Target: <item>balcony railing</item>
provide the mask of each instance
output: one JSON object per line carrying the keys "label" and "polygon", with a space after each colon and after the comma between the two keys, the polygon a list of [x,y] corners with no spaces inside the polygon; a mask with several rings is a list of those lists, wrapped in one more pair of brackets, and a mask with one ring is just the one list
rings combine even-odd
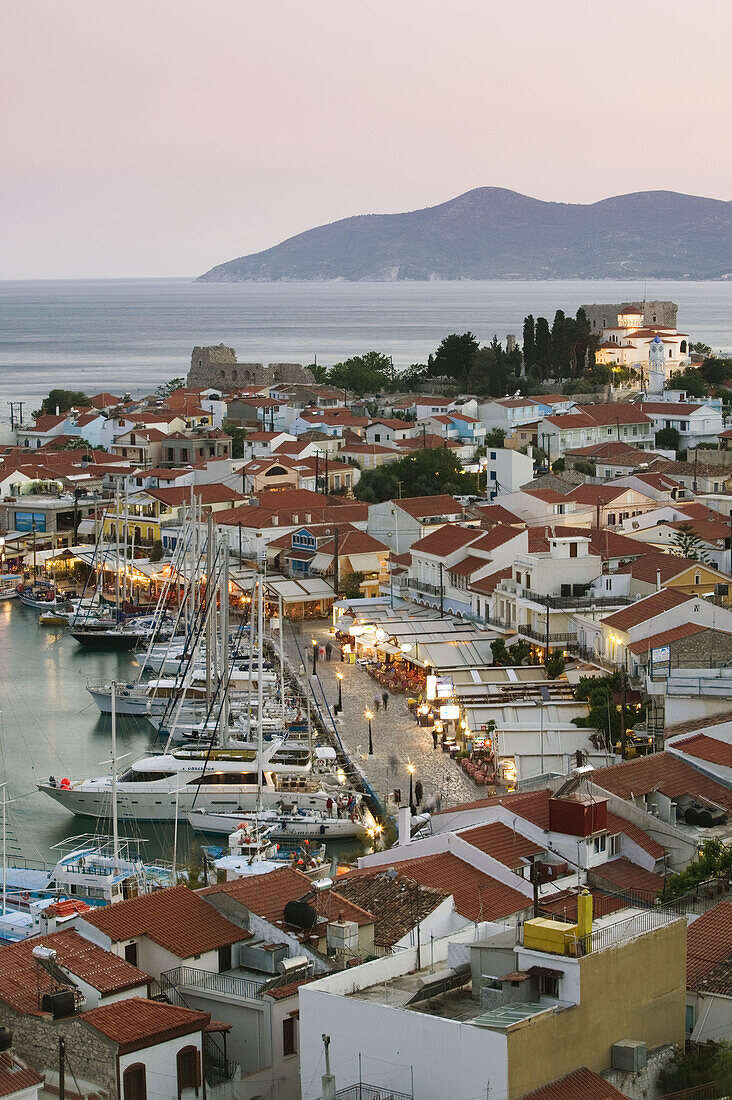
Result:
{"label": "balcony railing", "polygon": [[[516,629],[520,635],[535,641],[543,645],[547,644],[547,635],[545,630],[537,630],[524,624],[517,624]],[[549,632],[548,641],[550,645],[568,645],[576,640],[576,634],[570,633],[553,633]]]}
{"label": "balcony railing", "polygon": [[612,606],[623,606],[635,602],[634,597],[617,595],[609,596],[569,595],[565,596],[554,596],[541,594],[531,590],[524,590],[522,594],[523,598],[537,603],[545,607],[560,609],[589,608],[591,607],[604,608]]}
{"label": "balcony railing", "polygon": [[339,1090],[335,1094],[336,1100],[413,1100],[413,1094],[394,1090],[388,1087],[382,1087],[364,1083],[358,1083]]}
{"label": "balcony railing", "polygon": [[[409,581],[409,586],[419,591],[421,591],[431,595],[435,595],[439,596],[441,591],[440,587],[417,579],[411,578]],[[444,586],[442,590],[444,593]]]}
{"label": "balcony railing", "polygon": [[169,987],[177,991],[181,988],[210,990],[239,999],[256,999],[260,997],[264,982],[231,974],[218,974],[186,966],[182,966],[161,974],[160,985],[163,993],[169,996]]}

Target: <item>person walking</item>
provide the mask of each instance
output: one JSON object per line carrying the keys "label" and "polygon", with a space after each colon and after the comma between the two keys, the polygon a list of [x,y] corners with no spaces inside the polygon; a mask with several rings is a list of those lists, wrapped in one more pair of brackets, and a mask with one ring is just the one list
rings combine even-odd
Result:
{"label": "person walking", "polygon": [[330,641],[327,641],[325,648],[325,653],[326,661],[329,662],[331,661],[332,653],[332,645]]}
{"label": "person walking", "polygon": [[438,735],[437,730],[435,726],[433,726],[432,731],[433,745],[433,749],[436,750],[438,745]]}
{"label": "person walking", "polygon": [[374,696],[373,700],[375,712],[378,713],[380,709],[381,705],[381,697],[377,692]]}
{"label": "person walking", "polygon": [[385,690],[382,694],[381,699],[382,697],[382,702],[385,713],[388,708],[389,696],[388,692]]}

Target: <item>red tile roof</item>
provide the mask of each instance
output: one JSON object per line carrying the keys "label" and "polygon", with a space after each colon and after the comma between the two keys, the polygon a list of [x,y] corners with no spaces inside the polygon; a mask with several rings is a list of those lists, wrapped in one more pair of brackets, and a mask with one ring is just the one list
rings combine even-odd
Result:
{"label": "red tile roof", "polygon": [[374,939],[376,944],[391,947],[412,930],[450,896],[450,891],[424,885],[401,871],[401,864],[397,862],[395,869],[398,873],[392,876],[383,867],[377,870],[366,868],[337,877],[337,893],[375,916]]}
{"label": "red tile roof", "polygon": [[585,1067],[581,1067],[568,1075],[554,1082],[528,1094],[524,1094],[522,1100],[627,1100],[626,1095],[621,1092],[597,1074]]}
{"label": "red tile roof", "polygon": [[732,951],[732,901],[723,901],[689,924],[687,935],[687,974],[686,985],[687,989],[694,990],[704,986],[704,982],[717,967],[728,962]]}
{"label": "red tile roof", "polygon": [[[578,890],[574,888],[554,894],[541,896],[541,912],[560,916],[569,921],[577,922],[577,904]],[[626,908],[630,905],[626,899],[607,893],[595,887],[589,887],[593,900],[593,913],[596,918],[607,916]]]}
{"label": "red tile roof", "polygon": [[486,531],[473,545],[473,549],[484,551],[489,553],[502,546],[510,540],[519,536],[523,532],[514,526],[500,523]]}
{"label": "red tile roof", "polygon": [[44,1083],[44,1078],[22,1062],[10,1051],[5,1051],[0,1054],[0,1096],[5,1097]]}
{"label": "red tile roof", "polygon": [[119,1046],[120,1052],[125,1053],[156,1045],[178,1037],[202,1031],[211,1019],[210,1014],[162,1002],[138,998],[130,998],[97,1007],[83,1013],[81,1018],[85,1023],[106,1036]]}
{"label": "red tile roof", "polygon": [[104,995],[121,992],[147,985],[149,978],[143,971],[108,951],[92,943],[71,928],[48,935],[12,944],[0,945],[0,999],[19,1013],[37,1015],[41,1012],[37,990],[47,992],[54,988],[53,980],[46,972],[38,969],[32,953],[33,946],[42,945],[57,951],[57,963]]}
{"label": "red tile roof", "polygon": [[664,750],[658,753],[596,770],[592,773],[592,782],[601,788],[626,800],[658,790],[672,800],[683,795],[699,796],[732,812],[732,792],[712,779],[701,774],[697,769]]}
{"label": "red tile roof", "polygon": [[[713,763],[732,768],[732,744],[704,734],[699,733],[691,737],[675,743],[674,748],[682,751],[687,755]],[[721,721],[722,715],[715,716],[717,722]]]}
{"label": "red tile roof", "polygon": [[491,595],[501,580],[510,578],[512,574],[512,568],[510,566],[479,579],[470,582],[470,589],[481,594]]}
{"label": "red tile roof", "polygon": [[450,495],[444,494],[440,495],[406,498],[401,498],[392,502],[415,519],[424,519],[443,516],[462,516],[463,506]]}
{"label": "red tile roof", "polygon": [[187,886],[180,885],[93,910],[86,919],[114,942],[144,936],[183,960],[251,937],[251,933],[231,923]]}
{"label": "red tile roof", "polygon": [[496,504],[489,505],[477,505],[471,506],[470,511],[478,516],[487,523],[496,523],[524,527],[526,522],[520,517],[512,513],[502,505]]}
{"label": "red tile roof", "polygon": [[[345,530],[339,533],[338,552],[340,557],[362,554],[377,554],[383,556],[388,556],[390,548],[366,532],[356,529],[348,523]],[[335,553],[335,540],[332,540],[317,548],[317,553],[326,555]]]}
{"label": "red tile roof", "polygon": [[161,488],[151,488],[145,491],[149,495],[162,502],[172,506],[179,506],[190,501],[191,491],[205,505],[210,504],[232,502],[232,504],[243,502],[248,499],[236,490],[219,483],[176,486]]}
{"label": "red tile roof", "polygon": [[656,584],[657,578],[657,572],[661,573],[661,582],[665,584],[683,572],[693,568],[703,568],[712,570],[716,575],[721,576],[714,566],[671,553],[664,553],[660,551],[651,552],[641,556],[638,560],[634,561],[630,569],[631,575],[634,579]]}
{"label": "red tile roof", "polygon": [[628,859],[623,857],[592,868],[592,875],[603,883],[622,891],[627,891],[653,900],[664,888],[664,876],[656,874],[638,866]]}
{"label": "red tile roof", "polygon": [[333,890],[313,892],[311,880],[294,868],[288,866],[280,868],[265,875],[247,877],[207,887],[198,892],[202,896],[224,893],[241,904],[246,909],[255,913],[271,923],[284,922],[283,911],[287,902],[307,897],[309,904],[316,908],[320,917],[327,920],[336,919],[342,910],[345,919],[355,921],[360,925],[373,923],[374,917]]}
{"label": "red tile roof", "polygon": [[399,862],[398,867],[401,872],[427,886],[452,894],[457,912],[469,920],[495,920],[515,914],[531,906],[531,899],[467,863],[452,853],[446,852]]}
{"label": "red tile roof", "polygon": [[452,575],[468,577],[482,568],[484,568],[489,564],[486,559],[469,555],[453,565],[449,566],[448,570]]}
{"label": "red tile roof", "polygon": [[446,523],[438,529],[430,533],[412,544],[411,550],[413,554],[423,552],[443,558],[475,542],[480,538],[482,533],[479,529],[466,527],[455,523]]}
{"label": "red tile roof", "polygon": [[512,869],[524,866],[531,856],[538,855],[545,851],[544,847],[538,845],[501,822],[495,822],[489,824],[470,828],[457,833],[463,840]]}
{"label": "red tile roof", "polygon": [[644,654],[656,648],[661,647],[705,631],[707,627],[690,623],[686,623],[670,629],[629,644],[627,648],[631,652],[637,655]]}
{"label": "red tile roof", "polygon": [[633,627],[693,598],[673,588],[662,588],[662,589],[600,620],[603,624],[624,632],[628,631]]}

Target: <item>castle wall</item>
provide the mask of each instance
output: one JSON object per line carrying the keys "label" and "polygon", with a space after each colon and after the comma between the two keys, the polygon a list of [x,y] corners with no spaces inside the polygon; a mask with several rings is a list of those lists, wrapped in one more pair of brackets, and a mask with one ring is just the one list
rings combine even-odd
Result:
{"label": "castle wall", "polygon": [[618,316],[621,309],[631,306],[643,314],[644,322],[650,325],[655,324],[665,327],[676,328],[678,307],[676,303],[669,301],[633,301],[624,303],[604,304],[586,304],[581,306],[588,318],[592,333],[599,333],[603,328],[618,327]]}
{"label": "castle wall", "polygon": [[222,344],[216,346],[194,347],[191,357],[191,364],[186,383],[190,387],[214,387],[219,389],[252,386],[267,386],[275,383],[290,384],[312,384],[315,380],[309,368],[297,363],[271,363],[266,366],[261,363],[241,363],[237,361],[235,350]]}

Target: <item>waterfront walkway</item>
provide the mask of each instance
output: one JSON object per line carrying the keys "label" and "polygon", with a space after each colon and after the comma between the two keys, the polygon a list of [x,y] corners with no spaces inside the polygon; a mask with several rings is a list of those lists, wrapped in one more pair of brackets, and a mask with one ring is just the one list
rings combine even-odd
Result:
{"label": "waterfront walkway", "polygon": [[[293,634],[293,626],[306,667],[306,676],[311,675],[312,637],[324,646],[328,640],[333,644],[332,661],[319,660],[317,664],[318,679],[331,710],[338,699],[337,673],[343,674],[342,689],[343,714],[335,720],[344,748],[364,772],[383,804],[388,793],[400,788],[404,805],[408,797],[409,781],[408,763],[414,765],[414,782],[421,781],[424,792],[423,804],[438,800],[445,807],[485,796],[485,787],[478,788],[454,761],[438,747],[434,749],[431,731],[417,726],[414,717],[408,709],[405,694],[390,696],[388,709],[376,712],[374,698],[384,690],[360,666],[340,662],[338,648],[327,623],[285,624],[285,652],[294,669],[299,670],[301,660]],[[368,757],[368,724],[365,711],[372,711],[373,756]],[[321,687],[316,683],[315,692],[318,702],[322,705]]]}

